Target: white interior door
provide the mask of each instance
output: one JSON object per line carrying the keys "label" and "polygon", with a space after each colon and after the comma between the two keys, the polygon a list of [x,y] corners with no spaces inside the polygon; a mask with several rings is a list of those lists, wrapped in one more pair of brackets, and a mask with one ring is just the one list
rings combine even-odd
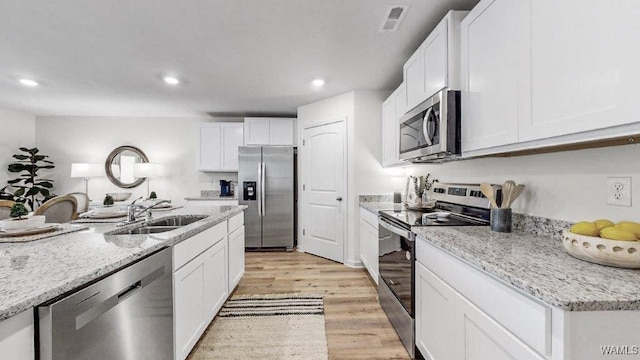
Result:
{"label": "white interior door", "polygon": [[303,210],[303,241],[304,251],[316,255],[339,262],[344,262],[344,231],[346,227],[346,191],[347,187],[346,180],[345,122],[341,121],[303,129],[303,136]]}

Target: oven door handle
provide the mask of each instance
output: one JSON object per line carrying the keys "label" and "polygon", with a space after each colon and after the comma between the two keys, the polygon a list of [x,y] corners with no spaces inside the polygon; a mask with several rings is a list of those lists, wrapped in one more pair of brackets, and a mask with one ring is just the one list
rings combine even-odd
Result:
{"label": "oven door handle", "polygon": [[379,225],[393,233],[409,240],[413,239],[412,238],[410,233],[411,232],[406,230],[397,228],[388,222],[381,218],[379,220]]}

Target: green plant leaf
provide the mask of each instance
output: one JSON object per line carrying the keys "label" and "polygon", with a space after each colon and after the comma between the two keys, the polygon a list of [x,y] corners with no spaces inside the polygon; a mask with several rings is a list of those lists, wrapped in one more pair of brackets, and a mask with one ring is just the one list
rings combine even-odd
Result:
{"label": "green plant leaf", "polygon": [[40,186],[46,188],[53,188],[53,184],[49,182],[39,182],[35,183],[35,185]]}
{"label": "green plant leaf", "polygon": [[32,196],[37,195],[40,191],[40,189],[36,187],[32,187],[34,188],[29,189],[25,195],[26,196]]}
{"label": "green plant leaf", "polygon": [[15,154],[17,155],[13,155],[13,158],[20,160],[24,160],[29,159],[29,156],[25,155]]}
{"label": "green plant leaf", "polygon": [[48,189],[40,188],[39,190],[40,194],[41,194],[46,197],[49,196],[50,192]]}
{"label": "green plant leaf", "polygon": [[18,149],[25,152],[29,152],[30,154],[30,150],[32,150],[25,147],[21,147]]}
{"label": "green plant leaf", "polygon": [[26,170],[26,165],[18,163],[13,163],[8,165],[8,170],[11,172],[20,172]]}
{"label": "green plant leaf", "polygon": [[20,182],[21,181],[23,180],[21,179],[14,179],[12,180],[8,180],[7,183],[10,184],[15,184]]}
{"label": "green plant leaf", "polygon": [[22,197],[25,192],[25,188],[21,188],[17,190],[16,191],[14,194],[15,197]]}
{"label": "green plant leaf", "polygon": [[52,165],[45,165],[43,166],[39,166],[39,169],[52,169],[56,167]]}

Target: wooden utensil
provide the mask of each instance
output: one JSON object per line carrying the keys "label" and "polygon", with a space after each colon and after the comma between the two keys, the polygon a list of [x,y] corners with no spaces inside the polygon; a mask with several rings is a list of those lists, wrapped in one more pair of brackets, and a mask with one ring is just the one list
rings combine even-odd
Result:
{"label": "wooden utensil", "polygon": [[483,194],[488,198],[490,202],[492,207],[497,208],[498,208],[496,201],[495,202],[494,191],[493,186],[488,183],[485,182],[480,185],[480,189]]}
{"label": "wooden utensil", "polygon": [[512,180],[508,180],[503,184],[502,191],[502,201],[501,208],[505,209],[510,207],[510,200],[512,196],[514,188],[516,187],[516,183]]}
{"label": "wooden utensil", "polygon": [[523,191],[524,191],[525,185],[519,184],[520,185],[516,185],[513,189],[509,199],[508,207],[512,207],[511,206],[518,196],[520,196]]}

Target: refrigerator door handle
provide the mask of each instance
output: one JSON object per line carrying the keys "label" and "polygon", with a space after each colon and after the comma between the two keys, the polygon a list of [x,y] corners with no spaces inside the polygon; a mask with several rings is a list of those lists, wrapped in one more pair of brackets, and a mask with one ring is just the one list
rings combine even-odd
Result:
{"label": "refrigerator door handle", "polygon": [[263,216],[262,213],[262,162],[258,162],[257,167],[258,165],[258,183],[255,191],[259,193],[257,197],[258,205],[258,215],[259,217]]}
{"label": "refrigerator door handle", "polygon": [[266,170],[266,166],[265,162],[261,162],[261,174],[260,185],[261,189],[260,190],[261,204],[262,208],[261,213],[264,218],[265,215],[265,208],[266,210],[265,202],[265,182],[266,176],[265,174]]}

